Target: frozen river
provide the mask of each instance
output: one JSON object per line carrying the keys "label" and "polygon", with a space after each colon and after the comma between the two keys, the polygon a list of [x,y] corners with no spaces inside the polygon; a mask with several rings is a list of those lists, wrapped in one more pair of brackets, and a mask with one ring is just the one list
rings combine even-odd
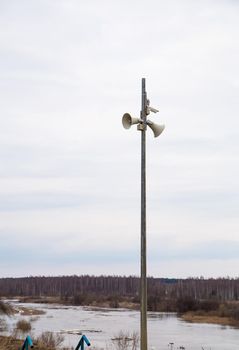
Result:
{"label": "frozen river", "polygon": [[[105,309],[85,307],[69,307],[58,305],[34,304],[16,304],[45,311],[45,314],[38,316],[36,320],[32,322],[32,334],[37,335],[45,331],[60,332],[64,333],[65,340],[64,345],[76,347],[81,335],[69,334],[65,331],[78,330],[87,336],[91,342],[92,347],[113,349],[112,343],[111,339],[119,334],[120,331],[131,333],[135,331],[139,333],[140,312],[122,309]],[[188,323],[181,320],[174,314],[170,314],[155,312],[148,312],[148,337],[149,349],[162,350],[170,349],[169,343],[174,343],[173,349],[181,348],[179,346],[184,346],[186,350],[239,350],[239,330],[234,328],[216,325]],[[8,321],[13,325],[19,318],[30,319],[30,316],[22,316],[18,315]]]}

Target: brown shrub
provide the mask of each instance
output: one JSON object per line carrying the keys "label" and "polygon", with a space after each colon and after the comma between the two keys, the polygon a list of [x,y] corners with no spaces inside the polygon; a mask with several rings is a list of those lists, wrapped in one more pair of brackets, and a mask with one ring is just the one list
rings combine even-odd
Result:
{"label": "brown shrub", "polygon": [[115,336],[112,340],[114,349],[117,350],[135,350],[138,348],[139,340],[139,336],[137,332],[133,332],[132,334],[126,333],[122,331],[120,331],[118,335]]}
{"label": "brown shrub", "polygon": [[0,300],[0,314],[2,314],[10,316],[12,313],[13,315],[13,309],[11,305],[7,303]]}
{"label": "brown shrub", "polygon": [[22,332],[22,333],[26,333],[30,331],[31,329],[31,323],[23,319],[21,320],[19,320],[16,325],[16,330]]}
{"label": "brown shrub", "polygon": [[51,332],[43,332],[36,340],[38,347],[45,348],[49,349],[54,350],[64,341],[64,336],[63,336],[60,334],[55,334]]}

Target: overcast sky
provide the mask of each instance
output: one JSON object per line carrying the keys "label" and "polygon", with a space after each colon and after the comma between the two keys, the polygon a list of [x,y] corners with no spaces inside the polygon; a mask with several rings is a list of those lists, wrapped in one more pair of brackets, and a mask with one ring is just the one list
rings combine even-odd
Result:
{"label": "overcast sky", "polygon": [[141,105],[141,78],[146,77],[147,92],[152,105],[161,112],[150,116],[155,122],[166,124],[165,130],[158,138],[154,138],[151,130],[147,130],[147,218],[148,274],[155,277],[222,276],[238,277],[239,251],[239,162],[239,90],[239,2],[235,0],[216,1],[212,0],[149,1],[133,0],[38,0],[0,0],[0,239],[0,276],[56,275],[69,274],[101,274],[140,275],[140,132],[134,127],[124,130],[120,120],[126,111],[138,118]]}

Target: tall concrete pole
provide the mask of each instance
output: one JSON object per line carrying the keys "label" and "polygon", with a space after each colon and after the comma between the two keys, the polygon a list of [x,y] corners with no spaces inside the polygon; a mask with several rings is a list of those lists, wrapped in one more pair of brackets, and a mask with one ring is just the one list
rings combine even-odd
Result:
{"label": "tall concrete pole", "polygon": [[147,99],[145,79],[144,77],[142,80],[142,102],[141,117],[142,121],[141,138],[141,281],[140,286],[141,288],[140,293],[141,297],[140,302],[140,312],[141,318],[140,327],[140,350],[147,350],[147,272],[146,249],[146,140],[147,116],[146,112],[147,104]]}
{"label": "tall concrete pole", "polygon": [[147,115],[151,112],[156,113],[159,111],[149,105],[149,101],[147,98],[145,77],[142,80],[142,102],[140,119],[136,118],[132,118],[130,114],[126,113],[123,115],[122,122],[124,128],[129,129],[132,125],[137,124],[137,128],[141,133],[141,267],[140,290],[140,350],[147,350],[147,280],[146,239],[146,130],[148,125],[153,132],[155,137],[157,137],[161,134],[164,129],[164,125],[159,125],[147,119]]}

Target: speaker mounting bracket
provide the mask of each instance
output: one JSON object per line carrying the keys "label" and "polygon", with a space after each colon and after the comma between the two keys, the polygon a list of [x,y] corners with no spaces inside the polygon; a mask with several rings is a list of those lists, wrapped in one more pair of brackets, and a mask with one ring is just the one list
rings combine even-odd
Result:
{"label": "speaker mounting bracket", "polygon": [[137,125],[137,130],[141,131],[145,131],[147,128],[147,126],[145,124],[141,123]]}

